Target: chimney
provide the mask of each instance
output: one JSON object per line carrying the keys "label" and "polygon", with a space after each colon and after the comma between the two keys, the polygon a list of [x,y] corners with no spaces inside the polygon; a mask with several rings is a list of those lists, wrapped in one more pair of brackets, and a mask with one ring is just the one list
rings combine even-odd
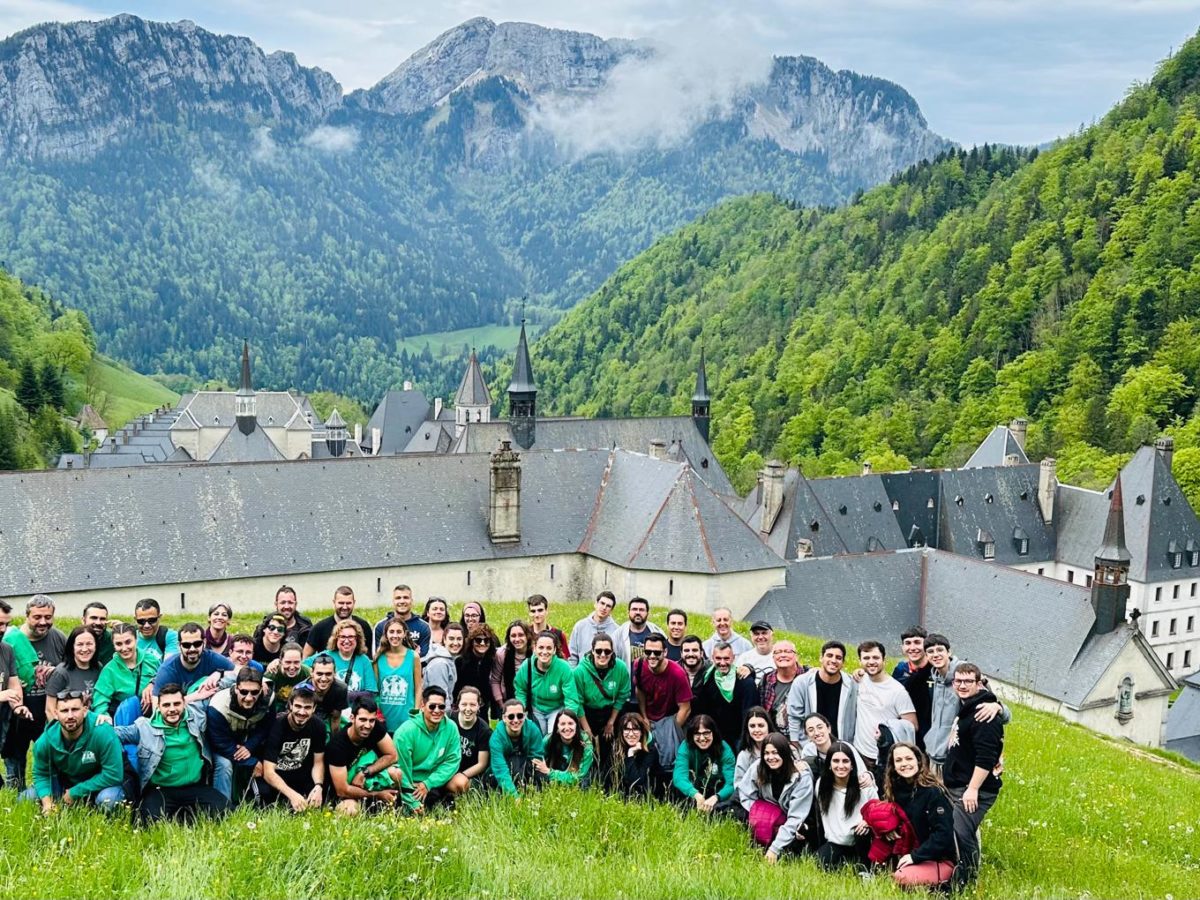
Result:
{"label": "chimney", "polygon": [[1174,444],[1173,438],[1165,436],[1158,438],[1155,442],[1155,450],[1168,470],[1172,469],[1173,462]]}
{"label": "chimney", "polygon": [[1041,461],[1039,472],[1039,477],[1037,501],[1044,522],[1048,524],[1052,523],[1055,497],[1057,484],[1056,469],[1056,460],[1052,458],[1046,458]]}
{"label": "chimney", "polygon": [[409,391],[413,390],[413,382],[406,380],[403,383],[403,391]]}
{"label": "chimney", "polygon": [[1007,467],[1015,466],[1020,464],[1020,457],[1015,454],[1008,454],[1004,456],[1003,465]]}
{"label": "chimney", "polygon": [[667,460],[667,446],[665,441],[660,438],[655,438],[650,441],[649,446],[649,455],[653,458],[659,460]]}
{"label": "chimney", "polygon": [[773,528],[782,507],[786,469],[783,463],[777,460],[771,460],[766,463],[762,473],[762,498],[760,531],[764,534],[769,534]]}
{"label": "chimney", "polygon": [[813,541],[810,539],[800,538],[797,540],[796,559],[799,560],[813,558],[815,555]]}
{"label": "chimney", "polygon": [[372,427],[371,431],[372,449],[372,455],[377,457],[380,453],[381,435],[381,427]]}
{"label": "chimney", "polygon": [[115,451],[117,444],[117,437],[113,436],[110,440],[111,440],[111,448]]}
{"label": "chimney", "polygon": [[443,399],[439,397],[434,398],[433,411],[433,418],[435,422],[440,418],[443,408]]}
{"label": "chimney", "polygon": [[362,427],[361,423],[356,423],[354,427],[354,438],[355,444],[361,447],[362,439]]}
{"label": "chimney", "polygon": [[869,461],[864,461],[862,471],[862,475],[866,476],[872,474],[872,463]]}
{"label": "chimney", "polygon": [[500,448],[490,456],[488,534],[494,544],[520,542],[520,499],[521,467],[519,455],[511,449],[511,441],[501,441]]}
{"label": "chimney", "polygon": [[1023,452],[1025,451],[1028,426],[1028,421],[1024,418],[1014,418],[1010,424],[1009,429],[1012,434],[1014,439]]}

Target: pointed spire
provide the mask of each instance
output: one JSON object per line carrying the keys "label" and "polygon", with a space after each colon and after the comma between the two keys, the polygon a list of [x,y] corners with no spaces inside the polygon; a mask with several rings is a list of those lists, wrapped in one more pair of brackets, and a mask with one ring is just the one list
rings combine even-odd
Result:
{"label": "pointed spire", "polygon": [[509,393],[517,392],[526,393],[536,392],[537,388],[534,379],[529,353],[525,327],[525,320],[522,319],[518,346],[516,352],[511,383],[508,388]]}
{"label": "pointed spire", "polygon": [[250,359],[248,345],[248,341],[244,339],[241,361],[241,379],[238,394],[253,394],[253,389],[251,377]]}
{"label": "pointed spire", "polygon": [[707,382],[704,346],[701,346],[700,357],[699,363],[697,368],[695,392],[692,398],[694,402],[710,403],[711,399],[708,391]]}
{"label": "pointed spire", "polygon": [[492,401],[476,355],[476,350],[472,348],[467,368],[460,383],[455,399],[455,407],[490,406]]}
{"label": "pointed spire", "polygon": [[240,386],[236,394],[236,401],[235,411],[238,428],[244,435],[250,435],[255,429],[257,420],[256,405],[256,395],[252,385],[248,341],[244,341],[241,362],[241,379]]}
{"label": "pointed spire", "polygon": [[1123,513],[1123,500],[1120,474],[1117,475],[1114,485],[1102,544],[1096,554],[1096,561],[1111,564],[1123,564],[1127,567],[1131,559],[1125,540]]}

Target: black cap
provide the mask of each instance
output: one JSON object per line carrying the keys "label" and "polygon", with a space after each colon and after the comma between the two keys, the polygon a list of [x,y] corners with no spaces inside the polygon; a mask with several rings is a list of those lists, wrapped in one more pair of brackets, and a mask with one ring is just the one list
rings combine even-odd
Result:
{"label": "black cap", "polygon": [[753,623],[750,630],[753,632],[756,631],[774,631],[772,625],[764,620],[758,620]]}

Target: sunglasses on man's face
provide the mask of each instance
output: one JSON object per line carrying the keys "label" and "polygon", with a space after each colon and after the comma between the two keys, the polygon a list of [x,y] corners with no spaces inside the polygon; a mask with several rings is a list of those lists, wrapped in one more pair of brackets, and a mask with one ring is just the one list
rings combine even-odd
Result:
{"label": "sunglasses on man's face", "polygon": [[149,618],[136,618],[135,621],[138,626],[144,626],[155,625],[159,622],[159,617],[153,617]]}
{"label": "sunglasses on man's face", "polygon": [[56,700],[63,701],[79,699],[83,699],[88,696],[88,692],[77,690],[66,690],[58,692],[55,696]]}
{"label": "sunglasses on man's face", "polygon": [[644,656],[648,658],[655,658],[662,657],[665,651],[661,650],[653,650],[645,649],[643,652]]}
{"label": "sunglasses on man's face", "polygon": [[282,626],[274,625],[269,625],[264,629],[267,631],[282,633],[286,633],[286,628]]}
{"label": "sunglasses on man's face", "polygon": [[447,708],[445,704],[427,703],[426,708],[431,711],[443,711]]}
{"label": "sunglasses on man's face", "polygon": [[525,713],[512,713],[504,715],[506,720],[515,722],[525,719]]}
{"label": "sunglasses on man's face", "polygon": [[198,641],[184,642],[180,640],[179,645],[181,649],[193,649],[201,647],[203,644],[203,639]]}
{"label": "sunglasses on man's face", "polygon": [[262,693],[261,689],[249,689],[249,690],[238,688],[237,693],[241,696],[247,698],[258,697]]}

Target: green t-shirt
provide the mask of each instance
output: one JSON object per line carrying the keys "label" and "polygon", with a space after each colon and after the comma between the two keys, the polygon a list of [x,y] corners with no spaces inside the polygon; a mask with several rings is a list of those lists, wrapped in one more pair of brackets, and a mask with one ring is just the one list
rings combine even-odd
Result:
{"label": "green t-shirt", "polygon": [[161,713],[156,711],[151,720],[152,724],[164,731],[165,746],[162,758],[151,779],[151,784],[162,787],[176,787],[196,784],[200,782],[203,772],[203,758],[199,748],[188,730],[186,718],[173,728],[165,725]]}

